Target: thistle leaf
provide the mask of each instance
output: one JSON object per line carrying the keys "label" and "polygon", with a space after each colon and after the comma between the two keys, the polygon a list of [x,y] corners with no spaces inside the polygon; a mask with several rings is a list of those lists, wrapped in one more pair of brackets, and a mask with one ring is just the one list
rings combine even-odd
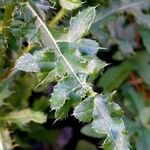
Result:
{"label": "thistle leaf", "polygon": [[96,14],[95,9],[95,7],[90,7],[86,9],[81,12],[76,16],[71,19],[69,31],[65,34],[58,40],[68,42],[72,43],[75,42],[81,38],[89,29],[94,19]]}
{"label": "thistle leaf", "polygon": [[123,122],[122,119],[115,118],[115,119],[112,118],[108,110],[108,102],[109,104],[107,97],[105,97],[101,95],[97,95],[95,99],[94,100],[94,104],[93,119],[94,119],[92,123],[92,128],[98,133],[105,134],[108,136],[105,142],[104,143],[104,149],[109,150],[109,149],[118,150],[129,150],[129,146],[126,135],[125,134],[125,127]]}

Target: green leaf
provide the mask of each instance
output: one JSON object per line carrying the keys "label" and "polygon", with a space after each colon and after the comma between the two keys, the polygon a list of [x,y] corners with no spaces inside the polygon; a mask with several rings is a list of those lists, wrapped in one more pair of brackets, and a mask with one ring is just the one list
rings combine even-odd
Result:
{"label": "green leaf", "polygon": [[68,33],[65,34],[58,40],[68,42],[72,43],[75,42],[81,38],[89,29],[95,17],[96,12],[95,11],[95,7],[90,7],[82,11],[76,16],[71,19],[70,26]]}
{"label": "green leaf", "polygon": [[110,148],[114,150],[129,150],[129,144],[127,140],[127,137],[125,133],[125,127],[123,122],[122,119],[118,119],[118,118],[113,119],[110,115],[108,109],[108,103],[107,97],[105,97],[101,95],[97,95],[95,99],[94,100],[94,108],[93,117],[92,128],[98,133],[105,134],[108,136],[105,142],[104,143],[104,149],[109,150]]}
{"label": "green leaf", "polygon": [[12,142],[9,131],[7,130],[9,129],[0,129],[0,150],[11,150],[13,148],[12,143]]}
{"label": "green leaf", "polygon": [[79,121],[86,122],[90,122],[92,119],[93,106],[94,104],[93,103],[93,99],[89,97],[87,98],[82,102],[75,107],[74,110],[73,114]]}
{"label": "green leaf", "polygon": [[82,87],[75,78],[69,77],[67,77],[59,81],[57,85],[54,88],[54,92],[53,92],[50,100],[51,102],[51,108],[55,110],[59,109],[60,108],[64,105],[66,100],[78,100],[80,101],[84,96],[85,98],[86,90],[82,88]]}
{"label": "green leaf", "polygon": [[30,109],[26,109],[19,111],[15,111],[11,112],[6,116],[4,118],[7,122],[14,123],[21,127],[32,121],[36,123],[42,124],[42,123],[46,122],[47,117],[46,116],[44,113],[38,111],[34,111]]}
{"label": "green leaf", "polygon": [[106,91],[111,91],[118,88],[122,83],[128,76],[131,71],[133,70],[134,66],[130,61],[124,61],[121,65],[114,67],[112,67],[106,71],[102,77],[97,84],[98,87],[104,87],[102,88]]}

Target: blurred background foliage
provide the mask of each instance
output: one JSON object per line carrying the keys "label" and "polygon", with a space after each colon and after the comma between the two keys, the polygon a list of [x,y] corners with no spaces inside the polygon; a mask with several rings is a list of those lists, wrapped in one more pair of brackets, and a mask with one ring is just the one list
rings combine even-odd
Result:
{"label": "blurred background foliage", "polygon": [[[55,33],[56,38],[67,29],[64,27],[69,25],[69,19],[79,11],[89,6],[96,6],[97,12],[95,21],[90,30],[86,36],[91,38],[97,41],[101,47],[105,47],[107,49],[102,49],[97,52],[97,56],[109,64],[105,69],[103,75],[100,75],[94,82],[93,87],[95,91],[99,92],[109,93],[116,90],[115,99],[123,109],[124,113],[124,120],[130,139],[131,149],[146,150],[150,150],[150,62],[150,0],[85,0],[81,1],[61,0],[36,0],[32,2],[37,5],[39,14],[46,23],[50,30]],[[35,73],[13,72],[14,64],[16,60],[22,53],[30,51],[33,52],[37,49],[41,49],[40,40],[35,36],[37,30],[34,26],[35,21],[25,9],[23,1],[16,0],[15,4],[12,0],[0,0],[0,149],[3,145],[4,150],[8,150],[12,148],[17,149],[58,150],[96,150],[99,145],[103,140],[101,136],[101,141],[95,136],[91,137],[90,131],[75,119],[69,117],[62,121],[54,122],[54,112],[50,111],[48,99],[53,89],[55,83],[39,88],[35,88],[38,82]],[[69,7],[64,4],[68,2],[75,3]],[[80,129],[86,136],[81,133],[80,134]]]}

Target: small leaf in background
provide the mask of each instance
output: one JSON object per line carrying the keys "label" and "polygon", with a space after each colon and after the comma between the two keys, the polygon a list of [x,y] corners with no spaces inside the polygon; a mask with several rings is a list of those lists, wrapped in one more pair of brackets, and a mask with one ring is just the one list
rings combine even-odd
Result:
{"label": "small leaf in background", "polygon": [[31,54],[27,53],[28,54],[25,54],[19,58],[16,62],[16,63],[15,67],[19,70],[25,71],[28,72],[38,72],[40,69],[35,59]]}
{"label": "small leaf in background", "polygon": [[90,122],[92,118],[93,107],[94,103],[93,105],[93,99],[89,97],[90,98],[87,98],[75,107],[74,110],[73,115],[79,120],[83,122]]}
{"label": "small leaf in background", "polygon": [[3,100],[9,97],[12,93],[13,92],[9,90],[9,82],[10,81],[6,82],[7,81],[0,83],[0,106],[4,105],[3,104]]}
{"label": "small leaf in background", "polygon": [[60,4],[63,8],[68,10],[72,10],[81,6],[81,4],[82,4],[80,0],[59,0]]}
{"label": "small leaf in background", "polygon": [[105,91],[111,91],[118,88],[122,83],[128,76],[131,71],[133,70],[134,66],[130,61],[124,61],[123,63],[118,66],[112,67],[106,71],[98,82],[97,85],[98,87],[102,87]]}
{"label": "small leaf in background", "polygon": [[81,38],[89,29],[94,19],[96,14],[95,7],[90,7],[82,11],[76,16],[71,19],[69,31],[65,34],[58,40],[68,42],[72,43],[75,42]]}
{"label": "small leaf in background", "polygon": [[42,123],[46,122],[47,117],[46,116],[43,112],[35,111],[34,111],[30,109],[23,109],[25,110],[11,112],[6,116],[4,118],[7,122],[12,123],[14,123],[21,127],[32,121],[36,123],[42,124]]}

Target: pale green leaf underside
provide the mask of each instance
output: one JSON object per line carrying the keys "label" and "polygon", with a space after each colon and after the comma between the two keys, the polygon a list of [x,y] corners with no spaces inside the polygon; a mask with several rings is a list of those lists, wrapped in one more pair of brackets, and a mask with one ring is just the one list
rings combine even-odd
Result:
{"label": "pale green leaf underside", "polygon": [[42,123],[46,122],[46,118],[47,118],[45,114],[44,116],[44,113],[38,111],[34,111],[30,109],[23,109],[25,110],[10,112],[5,118],[4,116],[4,120],[5,120],[10,123],[14,123],[18,125],[18,126],[22,126],[25,125],[30,122],[33,121],[33,122],[42,124]]}

